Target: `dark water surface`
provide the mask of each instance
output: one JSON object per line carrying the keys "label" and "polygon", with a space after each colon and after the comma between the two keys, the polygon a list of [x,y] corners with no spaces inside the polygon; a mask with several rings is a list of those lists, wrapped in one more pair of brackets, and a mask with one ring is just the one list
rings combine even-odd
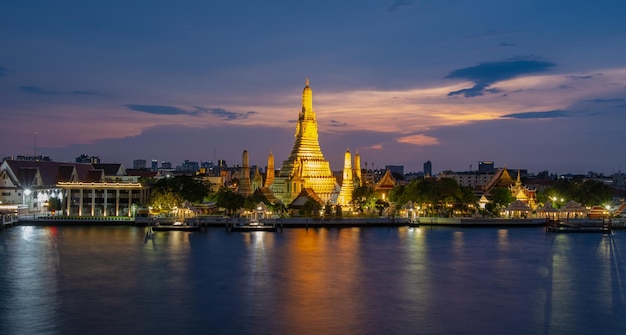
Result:
{"label": "dark water surface", "polygon": [[496,229],[492,228],[415,228],[289,229],[276,233],[228,233],[221,229],[210,229],[206,232],[157,232],[153,238],[146,235],[146,229],[135,227],[41,227],[19,226],[0,232],[0,334],[376,334],[626,334],[626,232],[618,230],[612,238],[598,234],[545,234],[543,228]]}

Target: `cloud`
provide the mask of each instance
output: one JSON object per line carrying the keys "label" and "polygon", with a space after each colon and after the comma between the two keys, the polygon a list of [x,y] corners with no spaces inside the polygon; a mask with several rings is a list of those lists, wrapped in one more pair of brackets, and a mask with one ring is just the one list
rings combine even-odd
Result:
{"label": "cloud", "polygon": [[388,8],[388,12],[395,12],[402,9],[413,6],[414,2],[411,0],[395,0]]}
{"label": "cloud", "polygon": [[461,95],[468,97],[482,96],[486,93],[491,93],[498,92],[493,89],[489,89],[490,85],[500,81],[506,80],[534,73],[545,72],[556,65],[549,62],[527,59],[509,59],[509,60],[498,62],[487,62],[474,66],[454,70],[445,77],[447,79],[464,79],[474,82],[474,87],[449,92],[447,96]]}
{"label": "cloud", "polygon": [[591,75],[569,75],[571,76],[567,76],[567,78],[574,79],[574,80],[583,79],[590,79],[595,78]]}
{"label": "cloud", "polygon": [[505,42],[500,42],[498,45],[498,46],[503,47],[512,47],[516,45],[517,44]]}
{"label": "cloud", "polygon": [[330,120],[329,122],[331,126],[336,127],[343,127],[347,126],[347,123],[338,121],[336,120]]}
{"label": "cloud", "polygon": [[208,109],[196,106],[195,107],[200,111],[202,111],[228,120],[241,119],[246,119],[250,116],[257,114],[257,112],[252,111],[244,112],[246,113],[241,113],[231,112],[221,108],[214,108]]}
{"label": "cloud", "polygon": [[585,102],[596,103],[621,103],[626,101],[625,99],[614,98],[612,99],[593,99],[585,100]]}
{"label": "cloud", "polygon": [[93,90],[77,90],[73,91],[67,92],[67,94],[78,95],[91,95],[102,96],[103,94]]}
{"label": "cloud", "polygon": [[128,104],[124,106],[132,110],[151,114],[166,115],[188,115],[192,113],[175,107],[170,106],[158,105],[144,105]]}
{"label": "cloud", "polygon": [[562,117],[567,117],[570,113],[566,111],[558,110],[554,110],[550,111],[527,112],[515,113],[500,116],[503,118],[532,119],[544,119]]}
{"label": "cloud", "polygon": [[53,90],[44,89],[39,87],[30,85],[20,86],[19,85],[18,90],[29,94],[42,95],[95,95],[99,96],[104,95],[96,91],[92,90],[75,90],[66,92]]}
{"label": "cloud", "polygon": [[128,104],[124,106],[131,110],[152,114],[163,115],[181,115],[198,116],[203,114],[206,115],[212,115],[229,120],[240,119],[247,119],[248,117],[258,113],[252,111],[240,113],[231,112],[221,108],[207,108],[199,106],[193,106],[194,110],[189,111],[176,107],[164,105],[150,105]]}
{"label": "cloud", "polygon": [[376,145],[366,146],[368,147],[363,147],[363,149],[365,149],[380,150],[384,148],[382,144],[374,144]]}
{"label": "cloud", "polygon": [[61,94],[61,92],[50,90],[43,89],[35,86],[22,86],[18,87],[18,89],[23,92],[31,94],[44,95],[57,95]]}
{"label": "cloud", "polygon": [[410,135],[399,138],[396,141],[400,143],[413,144],[411,145],[422,146],[429,146],[436,145],[440,144],[437,138],[436,138],[422,134],[413,134],[415,135]]}

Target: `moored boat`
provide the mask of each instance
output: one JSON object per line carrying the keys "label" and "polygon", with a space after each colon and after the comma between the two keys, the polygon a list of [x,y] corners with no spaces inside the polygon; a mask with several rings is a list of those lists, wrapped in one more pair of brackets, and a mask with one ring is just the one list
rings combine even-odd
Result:
{"label": "moored boat", "polygon": [[265,223],[259,220],[252,220],[242,223],[234,223],[231,227],[231,231],[277,231],[278,226],[274,223]]}

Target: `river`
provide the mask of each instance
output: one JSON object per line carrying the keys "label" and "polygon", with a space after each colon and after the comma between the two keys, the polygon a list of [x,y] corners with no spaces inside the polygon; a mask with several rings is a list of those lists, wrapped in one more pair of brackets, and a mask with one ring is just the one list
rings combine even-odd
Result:
{"label": "river", "polygon": [[626,231],[618,231],[611,237],[597,233],[579,234],[546,234],[542,227],[502,229],[494,228],[448,228],[426,227],[318,229],[290,228],[280,232],[229,232],[213,227],[204,232],[157,232],[152,235],[143,227],[52,227],[18,226],[0,232],[0,334],[420,334],[626,334]]}

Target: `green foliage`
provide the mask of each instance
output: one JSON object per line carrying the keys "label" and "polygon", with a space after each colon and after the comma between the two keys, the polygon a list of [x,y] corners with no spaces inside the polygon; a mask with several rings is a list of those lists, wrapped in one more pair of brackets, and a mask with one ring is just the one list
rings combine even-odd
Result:
{"label": "green foliage", "polygon": [[472,189],[468,187],[462,187],[453,179],[447,178],[443,178],[438,180],[432,179],[425,179],[415,180],[405,185],[398,186],[391,191],[390,196],[390,200],[400,206],[404,205],[410,201],[424,210],[426,215],[451,215],[453,210],[457,209],[463,211],[467,211],[470,205],[476,205],[477,199]]}
{"label": "green foliage", "polygon": [[244,196],[234,192],[230,188],[223,187],[215,194],[216,204],[219,207],[225,208],[227,211],[227,215],[232,216],[236,210],[243,207],[245,202],[245,198]]}
{"label": "green foliage", "polygon": [[505,187],[496,187],[491,190],[489,197],[491,202],[486,205],[486,209],[495,214],[499,209],[508,205],[515,200],[509,189]]}
{"label": "green foliage", "polygon": [[307,217],[315,217],[315,218],[319,217],[319,213],[321,209],[321,204],[319,203],[315,200],[309,197],[308,197],[302,208],[299,210],[300,215]]}
{"label": "green foliage", "polygon": [[151,192],[150,206],[151,206],[153,212],[162,213],[168,213],[172,211],[174,207],[177,207],[182,205],[184,201],[182,197],[178,194],[168,190],[164,190],[156,189]]}
{"label": "green foliage", "polygon": [[248,210],[254,210],[259,203],[262,202],[266,204],[266,205],[270,203],[269,202],[265,196],[262,193],[258,192],[254,192],[253,194],[247,197],[245,197],[244,205],[243,207]]}
{"label": "green foliage", "polygon": [[613,198],[613,191],[610,186],[598,181],[592,180],[573,179],[569,181],[565,180],[560,180],[554,183],[553,186],[540,193],[537,197],[539,202],[544,202],[553,198],[559,199],[556,203],[555,208],[570,200],[574,200],[584,206],[602,205],[608,203]]}
{"label": "green foliage", "polygon": [[210,195],[210,184],[201,180],[199,180],[191,176],[183,176],[176,176],[172,178],[164,178],[157,181],[153,186],[153,190],[160,192],[168,191],[174,193],[181,198],[193,203],[201,202]]}
{"label": "green foliage", "polygon": [[362,213],[364,212],[365,208],[374,208],[375,203],[376,199],[375,200],[374,194],[373,187],[366,185],[355,188],[352,194],[352,204],[353,208]]}
{"label": "green foliage", "polygon": [[62,203],[60,199],[55,197],[51,197],[48,201],[48,208],[47,206],[48,211],[53,211],[60,210],[62,205]]}

